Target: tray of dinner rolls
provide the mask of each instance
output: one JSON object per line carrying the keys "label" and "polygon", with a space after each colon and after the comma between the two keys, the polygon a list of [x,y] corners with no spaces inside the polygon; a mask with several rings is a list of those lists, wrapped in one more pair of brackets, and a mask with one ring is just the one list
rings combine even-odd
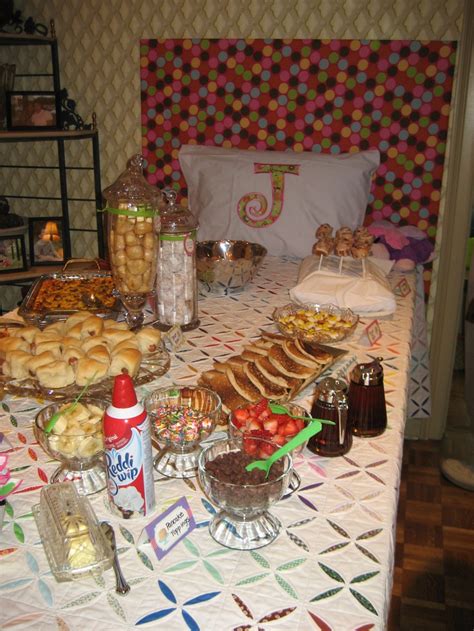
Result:
{"label": "tray of dinner rolls", "polygon": [[289,402],[337,361],[342,356],[348,351],[320,344],[307,342],[298,338],[292,339],[262,329],[260,337],[244,345],[242,353],[230,357],[223,362],[215,361],[211,370],[201,373],[198,383],[211,389],[220,395],[224,412],[229,412],[240,406],[255,402],[263,397],[274,401]]}
{"label": "tray of dinner rolls", "polygon": [[19,315],[30,324],[41,327],[59,321],[64,321],[73,313],[80,311],[89,311],[98,316],[117,319],[121,309],[120,302],[114,294],[114,282],[110,272],[102,270],[82,270],[80,271],[65,271],[43,275],[32,284],[19,309]]}
{"label": "tray of dinner rolls", "polygon": [[55,400],[72,399],[88,384],[88,396],[110,396],[115,375],[127,372],[132,377],[136,386],[151,382],[169,371],[170,357],[163,345],[160,331],[150,326],[146,326],[137,332],[130,331],[125,323],[102,317],[86,311],[80,311],[70,316],[64,321],[49,324],[43,329],[32,325],[3,327],[0,338],[0,380],[6,392],[23,396],[38,396]]}

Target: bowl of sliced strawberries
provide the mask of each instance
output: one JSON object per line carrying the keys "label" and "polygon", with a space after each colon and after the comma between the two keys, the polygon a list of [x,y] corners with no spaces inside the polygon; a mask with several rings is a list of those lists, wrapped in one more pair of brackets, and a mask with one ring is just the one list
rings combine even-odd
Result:
{"label": "bowl of sliced strawberries", "polygon": [[[271,402],[266,399],[262,399],[256,403],[236,408],[229,414],[229,432],[232,437],[243,434],[249,444],[252,438],[264,439],[277,445],[282,446],[297,434],[305,427],[306,421],[310,418],[305,409],[298,405],[293,403],[280,404]],[[294,455],[304,450],[305,443],[293,450]],[[257,457],[264,457],[269,454],[256,454]]]}

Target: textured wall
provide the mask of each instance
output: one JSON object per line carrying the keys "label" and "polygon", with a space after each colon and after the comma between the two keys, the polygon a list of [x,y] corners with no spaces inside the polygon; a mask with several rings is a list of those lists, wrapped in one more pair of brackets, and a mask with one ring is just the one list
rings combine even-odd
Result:
{"label": "textured wall", "polygon": [[[62,84],[77,101],[79,113],[89,121],[92,111],[97,111],[101,140],[102,180],[104,187],[112,182],[123,168],[127,158],[141,148],[140,126],[139,55],[139,39],[147,37],[238,37],[243,36],[270,37],[438,39],[459,40],[462,28],[463,0],[372,0],[365,2],[355,0],[149,0],[15,0],[15,7],[43,22],[54,18],[58,37]],[[89,217],[78,208],[80,221],[87,222]]]}
{"label": "textured wall", "polygon": [[84,117],[90,117],[92,110],[97,112],[100,132],[103,182],[109,184],[123,167],[126,157],[141,148],[140,128],[139,37],[230,36],[342,38],[459,39],[462,25],[463,0],[374,0],[367,2],[352,0],[295,0],[253,0],[248,1],[228,0],[73,0],[16,0],[15,4],[27,14],[45,22],[54,17],[59,44],[62,83],[77,100],[79,113]]}

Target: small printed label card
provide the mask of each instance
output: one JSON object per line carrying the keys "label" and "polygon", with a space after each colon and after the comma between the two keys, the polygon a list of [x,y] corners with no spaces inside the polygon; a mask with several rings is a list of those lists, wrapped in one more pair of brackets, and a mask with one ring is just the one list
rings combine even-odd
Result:
{"label": "small printed label card", "polygon": [[184,538],[189,535],[196,526],[195,520],[188,502],[186,498],[182,497],[165,511],[152,520],[145,528],[146,533],[156,555],[159,561],[175,546]]}
{"label": "small printed label card", "polygon": [[380,325],[378,320],[372,320],[364,329],[360,339],[359,343],[366,346],[372,346],[381,339],[382,333]]}
{"label": "small printed label card", "polygon": [[174,324],[163,336],[164,346],[170,351],[176,351],[180,349],[183,345],[185,341],[185,338],[181,328],[178,324]]}
{"label": "small printed label card", "polygon": [[404,297],[411,293],[411,289],[406,279],[407,278],[402,278],[397,284],[394,289],[394,293],[398,296]]}

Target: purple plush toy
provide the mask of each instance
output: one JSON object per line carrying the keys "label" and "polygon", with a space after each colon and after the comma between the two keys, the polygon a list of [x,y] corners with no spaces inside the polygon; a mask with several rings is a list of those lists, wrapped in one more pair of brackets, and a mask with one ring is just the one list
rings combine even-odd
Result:
{"label": "purple plush toy", "polygon": [[376,241],[372,247],[372,254],[376,257],[395,261],[394,268],[403,271],[408,271],[413,269],[418,264],[424,264],[434,259],[434,246],[429,240],[424,232],[413,226],[398,227],[386,220],[380,220],[372,223],[368,228],[371,234],[375,237]]}

